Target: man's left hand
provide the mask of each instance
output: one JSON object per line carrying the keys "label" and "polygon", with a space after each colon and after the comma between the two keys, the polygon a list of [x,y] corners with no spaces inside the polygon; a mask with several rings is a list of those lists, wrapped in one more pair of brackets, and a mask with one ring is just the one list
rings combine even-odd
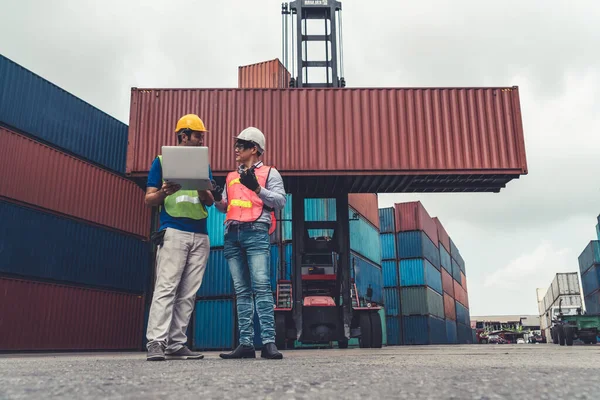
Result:
{"label": "man's left hand", "polygon": [[241,183],[249,189],[255,192],[257,192],[260,187],[260,186],[255,175],[254,171],[250,169],[243,172],[240,177],[240,183]]}

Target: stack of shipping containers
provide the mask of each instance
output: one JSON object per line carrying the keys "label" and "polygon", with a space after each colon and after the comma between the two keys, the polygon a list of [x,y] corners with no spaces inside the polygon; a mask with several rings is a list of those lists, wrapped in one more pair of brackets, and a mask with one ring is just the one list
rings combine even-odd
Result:
{"label": "stack of shipping containers", "polygon": [[600,241],[591,241],[578,258],[585,306],[587,314],[600,314]]}
{"label": "stack of shipping containers", "polygon": [[[558,307],[560,303],[562,307],[582,307],[582,301],[578,275],[576,271],[569,273],[557,273],[552,281],[550,287],[546,290],[541,302],[538,302],[538,307],[540,311],[540,328],[544,333],[546,340],[551,342],[550,328],[552,324],[551,319],[552,315],[551,310],[552,307]],[[537,292],[538,300],[541,295],[539,288]]]}
{"label": "stack of shipping containers", "polygon": [[392,207],[379,210],[381,232],[382,260],[387,326],[388,344],[422,344],[471,343],[473,335],[470,324],[464,267],[464,262],[440,221],[436,218],[431,218],[420,202],[399,203]]}
{"label": "stack of shipping containers", "polygon": [[0,312],[4,328],[0,330],[0,350],[73,350],[140,349],[142,345],[145,297],[151,280],[149,272],[151,249],[147,241],[150,231],[150,211],[144,204],[144,191],[124,176],[127,141],[127,126],[6,58],[0,55],[0,166],[3,172],[0,187],[0,239],[2,254],[0,261]]}

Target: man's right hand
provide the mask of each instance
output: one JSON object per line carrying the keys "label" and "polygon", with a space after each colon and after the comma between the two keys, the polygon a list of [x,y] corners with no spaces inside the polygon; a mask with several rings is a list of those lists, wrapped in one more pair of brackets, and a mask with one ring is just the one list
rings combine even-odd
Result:
{"label": "man's right hand", "polygon": [[213,190],[211,190],[211,195],[212,193],[215,202],[220,202],[222,199],[222,193],[223,189],[219,186],[218,186],[214,180],[212,182],[213,186]]}
{"label": "man's right hand", "polygon": [[161,191],[167,196],[171,195],[175,193],[181,189],[181,186],[177,184],[169,182],[163,182],[163,184],[161,188]]}

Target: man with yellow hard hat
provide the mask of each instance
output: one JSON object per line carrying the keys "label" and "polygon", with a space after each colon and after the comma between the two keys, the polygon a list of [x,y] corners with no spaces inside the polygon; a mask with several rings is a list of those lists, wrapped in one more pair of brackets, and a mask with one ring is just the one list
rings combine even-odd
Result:
{"label": "man with yellow hard hat", "polygon": [[[210,252],[210,244],[207,228],[208,207],[213,204],[214,199],[210,191],[184,190],[177,184],[165,182],[162,177],[162,156],[159,155],[153,162],[149,172],[145,201],[148,206],[158,206],[160,211],[160,227],[152,238],[157,247],[156,271],[156,281],[149,316],[147,332],[147,361],[162,361],[166,359],[202,359],[204,355],[188,350],[186,332],[194,307],[196,293],[200,288]],[[205,133],[208,132],[203,122],[197,115],[189,114],[180,118],[175,129],[179,146],[203,146]],[[209,173],[212,181],[212,172],[209,167]]]}

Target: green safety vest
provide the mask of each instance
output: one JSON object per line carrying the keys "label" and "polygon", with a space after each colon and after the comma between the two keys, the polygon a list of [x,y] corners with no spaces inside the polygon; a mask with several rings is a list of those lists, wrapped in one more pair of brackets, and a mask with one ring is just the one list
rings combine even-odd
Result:
{"label": "green safety vest", "polygon": [[[171,216],[177,218],[187,218],[195,220],[200,220],[208,217],[208,212],[205,206],[201,201],[196,190],[180,190],[166,197],[164,201],[164,207],[166,212]],[[159,155],[158,157],[162,168],[162,155]],[[158,210],[162,210],[162,206],[160,206]]]}

